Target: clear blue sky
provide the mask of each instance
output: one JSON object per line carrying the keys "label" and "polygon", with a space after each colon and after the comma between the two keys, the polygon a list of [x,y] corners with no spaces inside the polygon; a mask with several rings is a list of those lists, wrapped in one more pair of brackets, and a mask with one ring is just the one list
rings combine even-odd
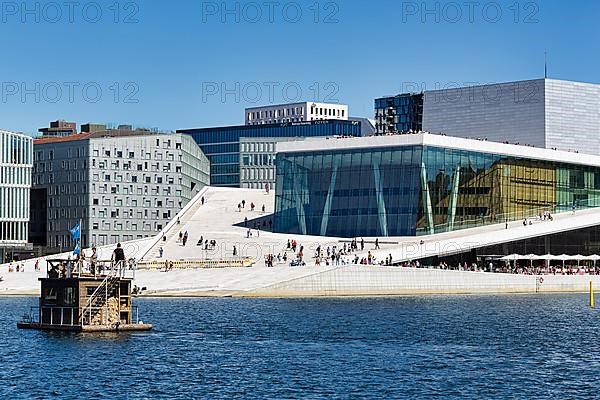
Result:
{"label": "clear blue sky", "polygon": [[[55,119],[85,122],[131,123],[135,125],[171,129],[241,124],[244,107],[293,100],[335,100],[349,104],[351,115],[372,117],[374,97],[425,88],[537,78],[543,75],[544,49],[548,50],[550,77],[600,83],[600,2],[595,0],[567,2],[558,0],[477,2],[471,7],[462,2],[427,2],[424,10],[422,1],[266,1],[251,2],[182,0],[122,2],[109,1],[83,2],[68,7],[62,2],[3,2],[0,18],[0,42],[2,46],[0,128],[31,133]],[[223,87],[230,91],[222,98]]]}

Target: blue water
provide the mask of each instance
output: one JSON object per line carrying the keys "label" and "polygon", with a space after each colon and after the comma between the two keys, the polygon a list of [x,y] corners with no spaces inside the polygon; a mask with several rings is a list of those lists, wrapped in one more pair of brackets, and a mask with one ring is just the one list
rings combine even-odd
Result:
{"label": "blue water", "polygon": [[155,323],[151,333],[123,334],[71,334],[16,330],[15,323],[25,310],[37,300],[32,298],[0,298],[0,399],[201,399],[294,399],[298,398],[385,399],[450,399],[523,398],[587,399],[600,397],[599,312],[586,307],[586,295],[517,295],[513,296],[445,296],[378,298],[290,299],[145,299],[138,301],[144,321]]}

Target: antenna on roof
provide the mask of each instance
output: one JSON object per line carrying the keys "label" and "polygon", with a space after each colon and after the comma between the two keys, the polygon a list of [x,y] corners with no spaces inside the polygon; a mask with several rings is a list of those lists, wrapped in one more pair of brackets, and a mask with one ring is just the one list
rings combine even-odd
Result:
{"label": "antenna on roof", "polygon": [[547,59],[547,50],[545,50],[544,53],[544,78],[547,79],[548,77]]}

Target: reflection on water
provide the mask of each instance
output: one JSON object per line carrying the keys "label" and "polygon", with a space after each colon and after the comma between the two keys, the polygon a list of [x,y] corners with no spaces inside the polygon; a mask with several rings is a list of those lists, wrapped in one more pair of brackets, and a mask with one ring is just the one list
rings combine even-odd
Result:
{"label": "reflection on water", "polygon": [[96,398],[151,399],[236,398],[274,399],[291,398],[445,398],[477,399],[488,398],[594,398],[600,391],[596,375],[600,365],[598,350],[599,312],[586,308],[586,295],[517,295],[513,296],[443,296],[376,298],[287,299],[141,299],[140,314],[156,328],[148,333],[118,333],[80,334],[16,330],[15,324],[25,310],[38,301],[33,298],[0,298],[2,339],[0,343],[0,399],[58,398],[65,399]]}

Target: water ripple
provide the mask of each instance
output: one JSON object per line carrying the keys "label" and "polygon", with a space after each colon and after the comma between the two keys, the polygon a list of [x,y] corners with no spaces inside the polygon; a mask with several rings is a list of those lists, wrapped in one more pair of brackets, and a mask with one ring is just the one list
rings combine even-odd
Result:
{"label": "water ripple", "polygon": [[149,333],[93,334],[48,333],[16,330],[15,325],[21,314],[38,300],[30,298],[0,298],[2,339],[0,343],[0,399],[202,399],[328,399],[332,398],[373,399],[409,398],[413,399],[552,398],[588,399],[598,397],[600,386],[595,376],[600,366],[598,346],[599,313],[586,307],[584,295],[440,296],[384,298],[314,299],[146,299],[139,301],[144,320],[154,322],[155,330]]}

